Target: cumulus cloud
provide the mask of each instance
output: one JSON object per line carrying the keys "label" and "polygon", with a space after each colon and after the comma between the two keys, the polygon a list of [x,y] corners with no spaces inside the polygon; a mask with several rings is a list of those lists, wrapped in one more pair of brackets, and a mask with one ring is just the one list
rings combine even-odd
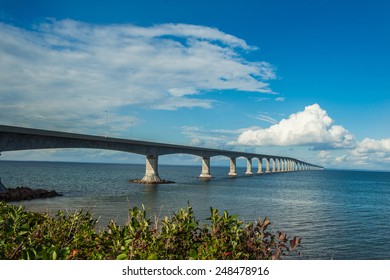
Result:
{"label": "cumulus cloud", "polygon": [[342,162],[351,161],[362,164],[385,163],[390,163],[390,138],[384,139],[374,139],[366,138],[359,142],[358,142],[357,146],[353,149],[348,152],[348,155],[344,155],[344,156],[337,159]]}
{"label": "cumulus cloud", "polygon": [[321,151],[318,155],[318,159],[321,164],[329,166],[340,167],[345,167],[349,168],[353,167],[358,168],[382,170],[389,170],[390,166],[390,138],[382,139],[374,139],[366,138],[361,141],[357,142],[355,147],[350,148],[345,151],[340,150],[338,151]]}
{"label": "cumulus cloud", "polygon": [[[255,48],[248,45],[244,40],[211,27],[182,24],[165,24],[146,27],[131,25],[96,25],[70,20],[49,20],[30,29],[24,29],[0,22],[0,118],[3,123],[31,125],[32,122],[53,123],[58,127],[65,126],[70,123],[75,126],[74,120],[83,120],[91,126],[97,125],[104,120],[104,111],[109,110],[118,123],[131,123],[124,110],[130,106],[142,106],[146,108],[169,110],[194,107],[211,108],[216,101],[211,99],[202,98],[202,93],[217,90],[230,90],[272,93],[267,80],[276,78],[274,68],[267,62],[245,60],[244,55]],[[84,126],[80,121],[76,125]]]}
{"label": "cumulus cloud", "polygon": [[344,148],[350,148],[355,146],[354,136],[343,127],[335,124],[333,120],[328,115],[326,111],[321,108],[317,103],[306,107],[304,111],[293,114],[268,128],[263,129],[247,130],[238,136],[237,144],[257,146],[277,146],[306,145],[313,146],[315,149],[320,150]]}
{"label": "cumulus cloud", "polygon": [[382,153],[390,155],[390,138],[377,140],[375,139],[365,138],[363,141],[359,142],[357,146],[354,151],[358,154],[378,153]]}

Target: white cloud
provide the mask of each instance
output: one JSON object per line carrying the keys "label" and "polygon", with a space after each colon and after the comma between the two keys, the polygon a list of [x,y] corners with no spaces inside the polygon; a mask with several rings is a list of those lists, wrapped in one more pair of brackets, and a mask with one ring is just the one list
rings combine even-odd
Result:
{"label": "white cloud", "polygon": [[231,144],[234,139],[236,139],[239,134],[248,129],[259,129],[259,127],[255,127],[239,129],[235,130],[217,129],[207,129],[199,127],[189,126],[185,126],[181,128],[183,134],[188,140],[186,144],[188,145],[202,147],[213,148],[222,149],[220,148],[227,149],[233,149]]}
{"label": "white cloud", "polygon": [[360,154],[377,153],[386,154],[390,155],[390,138],[377,140],[368,138],[365,138],[363,141],[359,142],[357,146],[354,151],[355,153]]}
{"label": "white cloud", "polygon": [[105,110],[116,113],[118,118],[126,119],[123,108],[136,105],[148,108],[170,110],[195,107],[211,108],[216,101],[202,98],[201,93],[217,90],[231,90],[272,93],[267,80],[275,78],[274,68],[266,62],[252,62],[245,59],[243,54],[256,48],[248,46],[244,40],[210,27],[182,24],[167,24],[145,27],[130,25],[95,25],[69,20],[50,20],[37,26],[31,31],[0,22],[0,118],[3,123],[23,125],[40,124],[39,128],[49,123],[75,126],[74,120],[83,120],[92,127],[103,119]]}
{"label": "white cloud", "polygon": [[207,108],[207,109],[212,107],[212,103],[213,103],[217,102],[215,100],[203,99],[187,98],[173,97],[169,97],[163,100],[162,100],[157,104],[152,104],[151,107],[152,109],[171,110],[176,110],[180,108],[189,108],[198,107]]}
{"label": "white cloud", "polygon": [[366,138],[358,143],[356,147],[348,152],[348,155],[346,155],[339,160],[350,161],[355,162],[361,164],[379,164],[390,163],[390,138],[377,140],[375,139]]}
{"label": "white cloud", "polygon": [[347,157],[346,155],[342,155],[344,156],[340,156],[335,159],[336,164],[337,163],[341,163],[346,162],[348,158]]}
{"label": "white cloud", "polygon": [[265,122],[267,122],[273,124],[277,124],[277,120],[276,120],[273,118],[269,116],[261,114],[260,114],[254,118]]}
{"label": "white cloud", "polygon": [[332,154],[328,151],[321,150],[323,151],[320,151],[318,156],[322,159],[328,159],[331,155]]}
{"label": "white cloud", "polygon": [[335,165],[336,159],[335,151],[325,150],[320,150],[318,154],[316,160],[319,165],[324,166],[330,166]]}
{"label": "white cloud", "polygon": [[[286,98],[284,97],[278,97],[274,98],[266,97],[259,97],[255,99],[255,100],[259,102],[268,101],[272,101],[281,102],[285,101]],[[273,94],[278,94],[274,92],[273,92]]]}
{"label": "white cloud", "polygon": [[285,97],[279,97],[275,98],[275,101],[281,102],[285,101]]}
{"label": "white cloud", "polygon": [[314,149],[325,150],[325,149],[346,148],[354,147],[355,143],[354,136],[341,126],[333,124],[333,120],[328,115],[326,111],[321,108],[317,103],[306,107],[304,111],[290,115],[288,119],[284,119],[268,128],[262,129],[251,129],[244,132],[239,136],[237,142],[238,144],[258,146],[278,146],[307,145],[314,146]]}
{"label": "white cloud", "polygon": [[389,170],[390,166],[390,138],[384,139],[374,139],[366,138],[361,141],[357,142],[355,147],[353,147],[345,151],[340,150],[336,151],[320,151],[318,158],[321,164],[332,167],[345,168],[357,168],[381,170]]}

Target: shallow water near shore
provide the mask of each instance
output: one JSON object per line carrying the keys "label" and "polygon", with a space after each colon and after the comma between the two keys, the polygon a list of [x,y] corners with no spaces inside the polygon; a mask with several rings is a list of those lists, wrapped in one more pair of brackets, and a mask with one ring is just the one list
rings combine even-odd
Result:
{"label": "shallow water near shore", "polygon": [[8,187],[24,186],[54,190],[64,195],[60,197],[19,202],[13,204],[24,205],[28,210],[55,213],[59,209],[71,212],[80,209],[93,212],[94,216],[100,220],[98,226],[105,227],[109,220],[114,219],[121,223],[126,222],[129,207],[144,205],[150,215],[166,216],[189,204],[193,207],[196,217],[205,222],[211,207],[237,215],[247,222],[268,216],[272,223],[272,229],[285,231],[290,236],[299,235],[302,239],[302,259],[390,259],[390,220],[387,215],[390,211],[390,172],[342,171],[329,170],[280,173],[246,176],[244,168],[237,168],[238,177],[232,178],[227,177],[228,167],[211,167],[212,180],[206,181],[199,180],[200,166],[160,166],[159,171],[161,179],[173,180],[176,184],[152,185],[145,185],[130,183],[130,179],[142,178],[145,166],[139,165],[81,163],[23,162],[12,162],[0,161],[0,175],[4,184]]}

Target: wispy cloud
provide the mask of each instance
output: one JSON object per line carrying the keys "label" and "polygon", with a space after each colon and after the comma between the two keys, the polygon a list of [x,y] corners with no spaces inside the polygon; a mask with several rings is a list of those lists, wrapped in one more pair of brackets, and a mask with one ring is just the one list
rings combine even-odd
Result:
{"label": "wispy cloud", "polygon": [[274,98],[266,97],[259,97],[255,99],[255,100],[259,102],[268,101],[272,101],[281,102],[285,101],[286,98],[284,97],[278,97]]}
{"label": "wispy cloud", "polygon": [[231,149],[232,147],[232,143],[238,136],[246,130],[251,129],[259,129],[259,127],[244,128],[235,130],[217,129],[206,129],[201,127],[189,126],[185,126],[181,128],[183,136],[184,134],[188,140],[187,144],[190,145],[199,147]]}
{"label": "wispy cloud", "polygon": [[269,116],[260,114],[261,115],[256,116],[255,119],[269,123],[273,124],[277,124],[277,120]]}
{"label": "wispy cloud", "polygon": [[217,90],[231,90],[267,93],[272,92],[267,81],[276,77],[274,69],[268,62],[249,61],[244,58],[244,54],[257,48],[248,45],[244,40],[210,27],[182,24],[165,24],[148,27],[143,27],[132,25],[94,25],[71,20],[49,20],[28,30],[0,22],[0,118],[3,123],[43,127],[60,126],[81,126],[96,127],[105,119],[104,112],[108,109],[117,123],[130,123],[128,110],[129,106],[139,106],[152,109],[173,110],[181,108],[211,108],[216,101],[211,99],[202,98],[202,93]]}

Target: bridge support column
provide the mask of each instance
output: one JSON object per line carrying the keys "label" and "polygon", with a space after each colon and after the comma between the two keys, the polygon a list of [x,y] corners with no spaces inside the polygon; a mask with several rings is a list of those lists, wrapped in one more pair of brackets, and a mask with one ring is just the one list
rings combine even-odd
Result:
{"label": "bridge support column", "polygon": [[228,175],[234,177],[232,176],[237,176],[236,169],[236,158],[230,158],[230,170],[228,174]]}
{"label": "bridge support column", "polygon": [[245,174],[248,175],[252,175],[252,160],[251,158],[247,158],[247,169]]}
{"label": "bridge support column", "polygon": [[146,168],[145,175],[142,179],[141,182],[143,183],[150,184],[154,184],[162,182],[162,181],[158,174],[158,156],[151,155],[147,155],[146,160]]}
{"label": "bridge support column", "polygon": [[270,173],[270,159],[266,158],[266,173]]}
{"label": "bridge support column", "polygon": [[263,173],[263,170],[262,159],[258,158],[258,172],[256,173],[261,174]]}
{"label": "bridge support column", "polygon": [[277,172],[281,172],[281,159],[277,159]]}
{"label": "bridge support column", "polygon": [[210,168],[210,158],[208,157],[203,157],[202,160],[202,172],[199,177],[202,179],[211,179]]}
{"label": "bridge support column", "polygon": [[276,172],[276,160],[274,159],[272,159],[273,163],[272,161],[272,172]]}

